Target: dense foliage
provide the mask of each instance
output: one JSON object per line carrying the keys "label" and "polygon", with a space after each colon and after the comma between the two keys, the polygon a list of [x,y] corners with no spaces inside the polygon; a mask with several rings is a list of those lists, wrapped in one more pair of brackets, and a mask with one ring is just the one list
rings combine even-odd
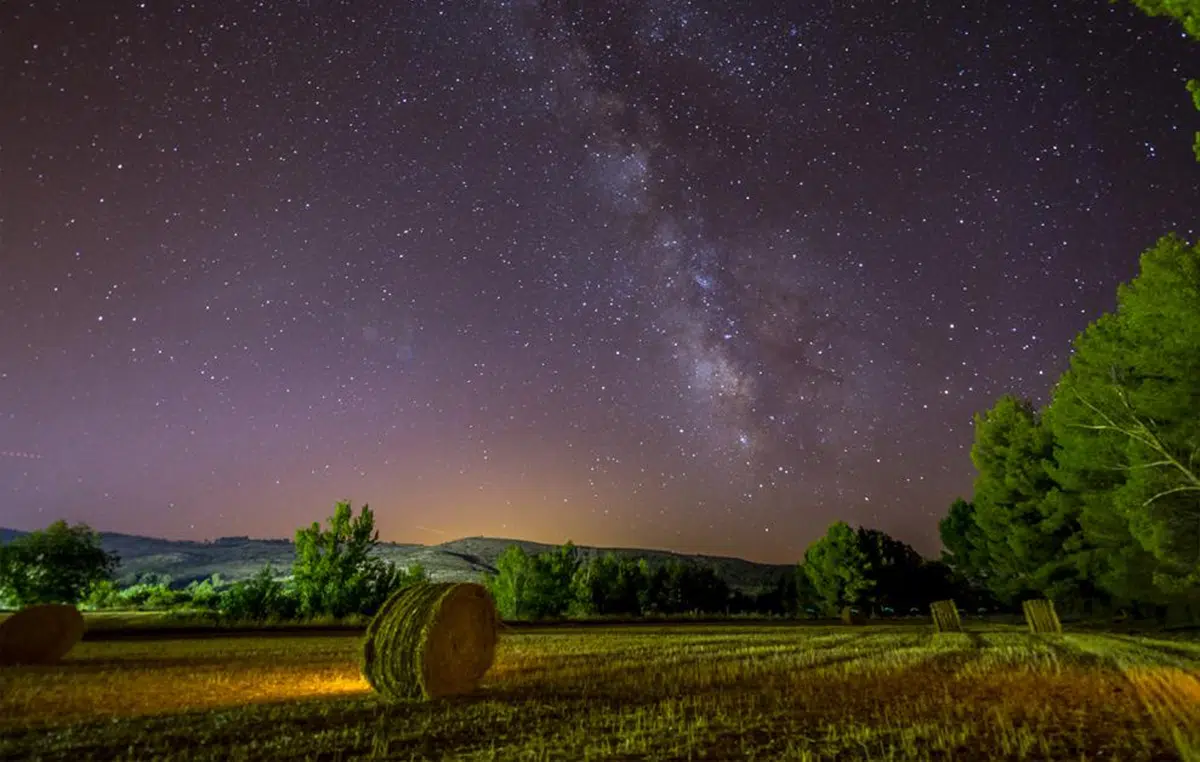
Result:
{"label": "dense foliage", "polygon": [[218,575],[177,587],[166,575],[143,574],[134,584],[121,588],[112,580],[119,560],[101,549],[98,535],[83,524],[71,528],[61,521],[0,546],[0,604],[17,607],[33,603],[58,602],[78,604],[87,609],[124,609],[205,612],[236,620],[338,619],[353,615],[371,616],[392,593],[417,582],[429,581],[427,573],[417,564],[404,569],[375,555],[378,537],[372,512],[365,505],[356,518],[348,502],[339,502],[325,529],[316,523],[297,531],[295,559],[289,577],[267,565],[249,579],[227,584]]}
{"label": "dense foliage", "polygon": [[915,607],[921,614],[930,601],[952,596],[957,589],[946,564],[921,558],[911,547],[879,531],[865,528],[856,530],[839,521],[809,549],[805,562],[754,592],[734,591],[712,566],[676,558],[660,563],[610,552],[583,558],[571,542],[545,553],[529,554],[516,544],[506,549],[497,561],[497,573],[485,576],[484,583],[492,594],[503,619],[526,620],[568,617],[608,617],[622,619],[650,616],[719,616],[728,615],[807,616],[835,615],[844,605],[860,606],[878,615],[909,615]]}
{"label": "dense foliage", "polygon": [[[1200,40],[1200,0],[1133,0],[1134,4],[1150,16],[1163,16],[1173,18],[1181,24],[1186,34],[1194,39]],[[1187,89],[1191,96],[1196,109],[1200,111],[1200,80],[1192,79],[1187,82]],[[1200,130],[1194,134],[1194,151],[1198,161],[1200,161]]]}
{"label": "dense foliage", "polygon": [[101,549],[99,535],[84,524],[69,525],[64,521],[56,521],[44,530],[31,532],[0,547],[0,599],[17,606],[45,603],[75,604],[85,597],[92,587],[112,579],[119,561],[117,556]]}
{"label": "dense foliage", "polygon": [[328,528],[323,530],[317,522],[296,532],[295,557],[292,569],[292,586],[295,591],[297,612],[304,617],[323,616],[342,617],[353,613],[372,614],[396,590],[414,581],[408,573],[372,554],[378,544],[378,532],[375,527],[373,512],[365,504],[356,518],[349,502],[336,503],[334,514],[328,520]]}
{"label": "dense foliage", "polygon": [[985,587],[1008,604],[1033,596],[1047,596],[1067,608],[1134,608],[1164,616],[1173,611],[1188,619],[1200,618],[1200,248],[1168,235],[1142,255],[1139,276],[1119,288],[1116,311],[1097,320],[1075,339],[1069,367],[1055,385],[1048,405],[1039,412],[1031,402],[1006,396],[977,420],[972,456],[978,470],[973,501],[957,500],[940,526],[948,563],[962,578]]}
{"label": "dense foliage", "polygon": [[810,546],[800,567],[800,583],[796,588],[800,604],[831,616],[848,607],[883,615],[916,611],[923,613],[931,601],[956,596],[965,601],[974,599],[968,592],[966,585],[953,580],[949,568],[943,562],[926,560],[910,546],[878,530],[861,527],[854,529],[844,522],[834,522],[823,536]]}
{"label": "dense foliage", "polygon": [[[652,565],[646,560],[608,553],[583,560],[574,545],[570,542],[554,550],[532,556],[513,544],[497,560],[497,573],[485,576],[484,583],[492,594],[502,618],[518,620],[582,616],[634,617],[652,614],[725,614],[738,607],[727,584],[712,567],[673,560],[661,565]],[[743,600],[741,609],[750,609]]]}

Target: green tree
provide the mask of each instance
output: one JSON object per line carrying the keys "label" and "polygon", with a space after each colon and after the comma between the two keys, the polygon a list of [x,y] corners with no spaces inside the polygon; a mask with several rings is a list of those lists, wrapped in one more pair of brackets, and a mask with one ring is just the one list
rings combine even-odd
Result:
{"label": "green tree", "polygon": [[693,612],[714,613],[725,612],[729,602],[729,589],[727,583],[718,575],[713,567],[689,561],[673,559],[664,564],[665,573],[662,607],[662,612],[680,614]]}
{"label": "green tree", "polygon": [[496,560],[496,573],[485,575],[484,582],[492,596],[502,619],[511,620],[524,620],[530,618],[533,612],[534,576],[532,560],[519,545],[509,545]]}
{"label": "green tree", "polygon": [[986,586],[1002,600],[1009,603],[1027,595],[1071,595],[1076,575],[1072,559],[1063,552],[1064,545],[1074,542],[1080,530],[1076,514],[1061,509],[1065,503],[1053,496],[1059,486],[1047,471],[1054,453],[1054,435],[1030,402],[1006,394],[985,414],[975,416],[975,441],[970,454],[978,472],[974,487],[974,517],[987,566]]}
{"label": "green tree", "polygon": [[795,612],[797,616],[808,617],[824,608],[824,603],[812,582],[805,565],[802,561],[796,565],[793,573],[796,591]]}
{"label": "green tree", "polygon": [[1155,17],[1165,16],[1173,18],[1182,24],[1187,34],[1196,39],[1200,39],[1200,0],[1133,0],[1134,4],[1148,15]]}
{"label": "green tree", "polygon": [[645,558],[638,561],[639,570],[643,579],[638,595],[639,610],[642,614],[657,613],[665,613],[669,612],[668,591],[669,575],[665,566],[661,564],[651,565]]}
{"label": "green tree", "polygon": [[530,599],[531,613],[539,618],[564,616],[572,603],[572,581],[580,564],[578,552],[572,541],[569,541],[553,550],[540,553],[532,559],[531,592]]}
{"label": "green tree", "polygon": [[868,557],[860,545],[857,533],[846,522],[838,521],[831,525],[824,536],[810,545],[806,552],[803,565],[808,579],[816,595],[817,603],[826,614],[834,614],[844,606],[859,604],[872,590],[873,583]]}
{"label": "green tree", "polygon": [[774,582],[765,586],[753,597],[753,610],[762,613],[792,617],[796,616],[800,603],[799,585],[800,567],[794,566],[775,576]]}
{"label": "green tree", "polygon": [[635,616],[641,613],[641,593],[647,586],[647,580],[637,560],[627,557],[619,557],[612,552],[599,556],[595,556],[580,564],[575,573],[572,582],[573,599],[571,609],[572,613],[583,615],[618,615]]}
{"label": "green tree", "polygon": [[1053,476],[1075,495],[1103,586],[1121,599],[1161,602],[1182,600],[1200,603],[1200,248],[1168,235],[1143,254],[1138,277],[1118,289],[1118,309],[1094,322],[1076,339],[1069,367],[1055,388],[1047,416],[1057,442]]}
{"label": "green tree", "polygon": [[730,588],[714,567],[703,563],[686,564],[687,572],[684,578],[687,584],[684,600],[687,601],[686,610],[690,611],[694,610],[704,613],[726,613],[730,602]]}
{"label": "green tree", "polygon": [[61,520],[53,523],[44,530],[33,531],[0,547],[0,598],[8,599],[19,606],[43,603],[57,603],[76,604],[85,598],[92,586],[113,579],[119,562],[118,555],[103,550],[98,533],[82,523],[71,526]]}
{"label": "green tree", "polygon": [[919,589],[921,571],[924,560],[917,551],[907,544],[894,538],[882,531],[860,527],[856,532],[857,541],[865,557],[870,585],[862,600],[874,607],[904,608],[923,602],[923,597]]}
{"label": "green tree", "polygon": [[186,591],[190,603],[193,607],[203,609],[219,609],[221,587],[223,583],[219,574],[214,574],[210,577],[200,580],[194,580],[187,586]]}
{"label": "green tree", "polygon": [[293,619],[299,612],[299,603],[294,588],[290,591],[276,575],[274,570],[268,562],[252,578],[234,583],[221,593],[218,605],[221,614],[235,620],[246,620]]}
{"label": "green tree", "polygon": [[354,613],[373,613],[405,576],[395,566],[372,555],[379,542],[373,513],[367,505],[363,506],[359,515],[354,517],[350,501],[342,501],[337,504],[325,530],[317,522],[296,532],[293,582],[302,616],[330,615],[339,617]]}
{"label": "green tree", "polygon": [[[1173,18],[1181,24],[1188,35],[1194,39],[1200,39],[1200,0],[1133,0],[1134,4],[1148,15],[1156,17],[1165,16]],[[1200,80],[1193,79],[1188,81],[1187,87],[1196,109],[1200,111]],[[1200,159],[1200,130],[1194,136],[1194,151],[1198,161]]]}
{"label": "green tree", "polygon": [[966,580],[981,582],[985,578],[987,571],[986,547],[975,519],[975,504],[958,497],[951,505],[947,514],[939,523],[939,533],[944,548],[942,556],[944,562],[957,574]]}

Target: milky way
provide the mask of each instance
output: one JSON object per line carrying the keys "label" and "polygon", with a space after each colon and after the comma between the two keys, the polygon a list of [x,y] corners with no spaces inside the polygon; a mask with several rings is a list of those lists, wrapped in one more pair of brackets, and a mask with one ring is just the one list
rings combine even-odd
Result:
{"label": "milky way", "polygon": [[1137,254],[1169,230],[1193,237],[1200,172],[1189,151],[1197,120],[1182,82],[1200,73],[1200,56],[1171,23],[1099,1],[1011,8],[986,3],[528,2],[350,4],[97,2],[77,11],[6,2],[0,16],[0,525],[34,528],[60,516],[110,530],[181,537],[287,536],[344,497],[375,507],[385,540],[433,542],[465,534],[668,548],[792,562],[832,519],[868,523],[935,553],[937,518],[971,484],[971,416],[1006,391],[1044,399],[1076,333],[1114,304],[1115,285],[1136,273]]}

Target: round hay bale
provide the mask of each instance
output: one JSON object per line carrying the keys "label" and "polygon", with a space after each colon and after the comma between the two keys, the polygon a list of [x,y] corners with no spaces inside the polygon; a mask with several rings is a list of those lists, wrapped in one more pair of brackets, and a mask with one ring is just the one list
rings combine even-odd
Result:
{"label": "round hay bale", "polygon": [[81,614],[74,606],[62,604],[45,604],[27,607],[0,622],[0,666],[34,664],[43,665],[57,663],[80,641],[85,628],[84,620]]}
{"label": "round hay bale", "polygon": [[865,624],[865,618],[856,610],[851,607],[847,606],[841,610],[841,619],[844,624],[859,626]]}
{"label": "round hay bale", "polygon": [[475,689],[493,662],[499,621],[492,597],[482,585],[470,583],[422,583],[399,591],[385,602],[368,626],[363,647],[363,673],[374,690],[389,700],[428,699],[467,693]]}

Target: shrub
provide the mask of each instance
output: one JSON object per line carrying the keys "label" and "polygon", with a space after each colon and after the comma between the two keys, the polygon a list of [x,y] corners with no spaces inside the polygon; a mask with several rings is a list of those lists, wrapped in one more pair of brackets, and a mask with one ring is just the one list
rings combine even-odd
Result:
{"label": "shrub", "polygon": [[186,596],[183,591],[174,590],[167,584],[160,582],[154,583],[137,583],[120,590],[117,594],[120,607],[124,607],[149,610],[164,610],[172,608],[185,600]]}
{"label": "shrub", "polygon": [[287,590],[282,582],[276,579],[273,568],[268,563],[250,580],[236,582],[220,595],[219,610],[222,615],[233,619],[258,620],[295,618],[298,612],[296,597]]}
{"label": "shrub", "polygon": [[98,580],[92,584],[80,604],[80,608],[84,610],[96,610],[118,608],[124,604],[120,595],[121,589],[111,580]]}
{"label": "shrub", "polygon": [[220,586],[221,582],[219,574],[203,580],[196,580],[189,584],[185,590],[186,602],[196,608],[211,610],[219,609],[221,598]]}

